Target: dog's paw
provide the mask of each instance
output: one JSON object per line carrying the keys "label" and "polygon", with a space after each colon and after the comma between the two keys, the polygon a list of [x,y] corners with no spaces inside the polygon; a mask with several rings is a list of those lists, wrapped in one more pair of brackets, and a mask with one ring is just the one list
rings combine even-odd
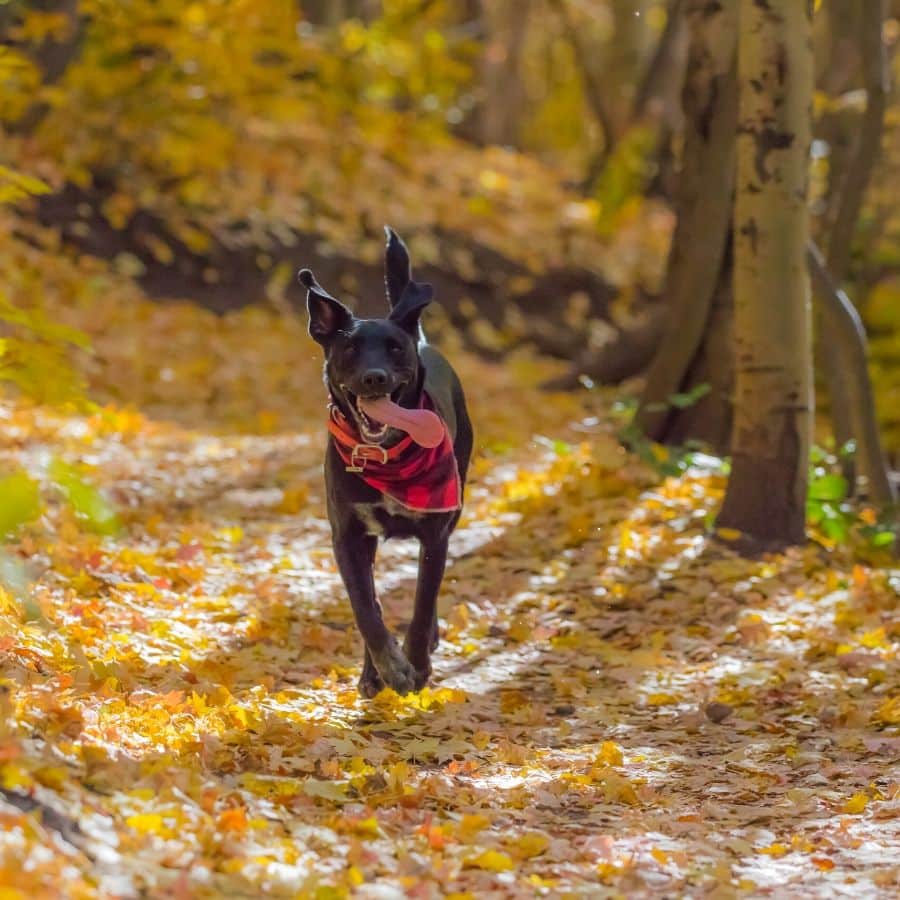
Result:
{"label": "dog's paw", "polygon": [[391,687],[397,694],[404,695],[420,689],[423,684],[416,670],[401,651],[395,642],[391,641],[380,654],[373,654],[373,660],[379,676],[385,685]]}
{"label": "dog's paw", "polygon": [[420,690],[427,684],[430,679],[432,672],[430,657],[430,652],[424,650],[420,644],[413,645],[407,635],[407,640],[404,641],[403,650],[404,654],[414,669],[416,674],[416,690]]}
{"label": "dog's paw", "polygon": [[384,683],[379,674],[372,668],[364,669],[358,683],[358,691],[361,696],[368,699],[374,698],[380,691],[384,689]]}
{"label": "dog's paw", "polygon": [[415,673],[415,690],[420,691],[429,683],[432,672],[432,668],[430,662],[426,662],[424,666],[419,667],[414,664],[413,666]]}

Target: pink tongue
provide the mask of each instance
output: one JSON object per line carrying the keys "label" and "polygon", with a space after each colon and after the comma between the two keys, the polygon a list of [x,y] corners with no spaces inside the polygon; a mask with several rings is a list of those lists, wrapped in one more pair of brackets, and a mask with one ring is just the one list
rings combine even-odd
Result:
{"label": "pink tongue", "polygon": [[421,447],[432,448],[440,444],[443,439],[444,427],[441,419],[433,411],[421,409],[406,409],[396,404],[387,397],[382,397],[375,400],[358,399],[358,404],[366,415],[382,423],[406,432]]}

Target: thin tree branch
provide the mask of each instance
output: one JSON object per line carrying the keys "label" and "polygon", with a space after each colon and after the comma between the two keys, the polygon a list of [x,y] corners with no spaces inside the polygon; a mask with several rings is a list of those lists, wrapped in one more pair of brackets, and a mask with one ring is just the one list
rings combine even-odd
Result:
{"label": "thin tree branch", "polygon": [[678,55],[677,47],[684,24],[683,17],[684,0],[670,0],[667,11],[666,26],[636,91],[631,117],[632,121],[637,121],[644,116],[651,102],[655,97],[665,94],[668,87],[666,83]]}
{"label": "thin tree branch", "polygon": [[[860,19],[859,41],[867,99],[867,105],[856,144],[847,161],[846,172],[837,199],[837,210],[828,241],[826,268],[837,286],[843,282],[849,269],[853,239],[865,195],[879,154],[889,87],[888,55],[882,32],[886,0],[870,0]],[[841,373],[836,367],[827,367],[826,371],[835,439],[839,447],[853,436],[854,412],[848,390]],[[822,344],[827,348],[839,339],[826,318],[822,328]],[[845,468],[852,478],[853,465],[849,460]]]}
{"label": "thin tree branch", "polygon": [[879,429],[875,413],[875,402],[867,364],[867,341],[864,325],[858,312],[850,299],[839,287],[827,268],[823,255],[814,242],[810,241],[807,248],[807,260],[816,294],[820,298],[823,317],[834,340],[833,349],[838,357],[836,363],[831,366],[844,386],[848,401],[850,436],[856,440],[859,467],[867,482],[867,493],[872,500],[882,506],[890,506],[897,500],[883,452]]}
{"label": "thin tree branch", "polygon": [[864,5],[866,13],[861,19],[859,39],[867,101],[866,108],[854,150],[848,162],[840,193],[835,221],[829,236],[827,252],[828,271],[839,285],[845,279],[849,265],[853,238],[869,182],[880,152],[884,121],[890,82],[889,57],[882,33],[886,7],[885,0],[871,0]]}

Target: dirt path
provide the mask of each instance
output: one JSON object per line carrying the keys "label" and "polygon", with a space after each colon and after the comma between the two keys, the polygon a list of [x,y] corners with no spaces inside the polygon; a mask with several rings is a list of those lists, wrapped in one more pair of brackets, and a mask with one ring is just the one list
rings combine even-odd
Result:
{"label": "dirt path", "polygon": [[[698,469],[661,485],[621,451],[607,430],[581,415],[580,432],[560,424],[579,410],[549,403],[507,374],[470,361],[464,365],[481,428],[482,448],[441,603],[442,641],[432,687],[416,697],[359,701],[355,689],[362,649],[333,566],[321,497],[319,420],[268,435],[190,431],[111,409],[81,420],[28,409],[6,408],[2,456],[40,476],[52,454],[84,462],[120,508],[124,531],[114,539],[92,536],[49,494],[45,519],[29,529],[16,549],[30,562],[44,619],[22,624],[20,603],[4,594],[0,630],[5,722],[0,737],[0,880],[4,896],[314,897],[741,896],[895,896],[900,885],[900,700],[898,670],[900,572],[873,568],[813,547],[765,561],[741,562],[705,535],[724,484],[720,473]],[[381,553],[377,575],[388,618],[400,627],[410,611],[415,548],[400,544]],[[546,432],[568,444],[523,438]]]}

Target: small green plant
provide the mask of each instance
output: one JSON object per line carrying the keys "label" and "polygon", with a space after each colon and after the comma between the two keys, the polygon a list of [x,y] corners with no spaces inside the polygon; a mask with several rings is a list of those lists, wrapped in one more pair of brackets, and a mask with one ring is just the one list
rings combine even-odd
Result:
{"label": "small green plant", "polygon": [[807,510],[807,522],[835,543],[847,543],[855,535],[877,549],[891,546],[897,538],[896,527],[885,517],[880,518],[869,508],[863,507],[852,499],[849,481],[840,471],[841,462],[852,457],[855,451],[854,443],[850,442],[835,453],[831,453],[818,445],[811,449]]}
{"label": "small green plant", "polygon": [[[18,532],[29,524],[39,519],[44,510],[40,484],[23,469],[16,469],[0,477],[0,589],[5,589],[20,601],[25,621],[42,620],[42,614],[34,602],[30,590],[30,576],[25,562],[17,555],[6,550],[2,544],[14,541]],[[120,530],[120,521],[115,509],[101,492],[82,477],[74,467],[58,459],[53,459],[47,469],[51,484],[58,490],[85,528],[103,536],[113,536]]]}
{"label": "small green plant", "polygon": [[[853,456],[856,448],[851,441],[834,454],[817,445],[811,449],[807,509],[807,520],[809,525],[830,541],[839,544],[860,541],[875,549],[889,548],[898,541],[897,523],[890,510],[879,513],[853,500],[847,478],[841,473],[841,464]],[[730,462],[709,455],[697,441],[674,447],[663,446],[648,439],[635,423],[635,414],[639,403],[633,398],[624,398],[613,405],[612,412],[621,424],[617,433],[623,444],[662,477],[678,476],[692,466],[701,464],[708,469],[712,463],[723,475],[730,473]],[[684,409],[696,403],[710,391],[709,384],[700,384],[689,392],[672,395],[665,404],[655,404],[648,408],[653,412],[671,408]]]}
{"label": "small green plant", "polygon": [[[725,466],[724,462],[703,452],[704,448],[700,442],[690,441],[680,446],[665,446],[650,440],[636,424],[635,419],[638,403],[635,398],[626,398],[613,404],[612,412],[621,424],[617,432],[620,441],[662,477],[677,476],[700,461],[707,465],[714,461],[718,467]],[[685,409],[695,404],[710,392],[711,386],[704,382],[688,392],[672,394],[665,403],[647,405],[649,411],[662,411],[668,409]]]}

